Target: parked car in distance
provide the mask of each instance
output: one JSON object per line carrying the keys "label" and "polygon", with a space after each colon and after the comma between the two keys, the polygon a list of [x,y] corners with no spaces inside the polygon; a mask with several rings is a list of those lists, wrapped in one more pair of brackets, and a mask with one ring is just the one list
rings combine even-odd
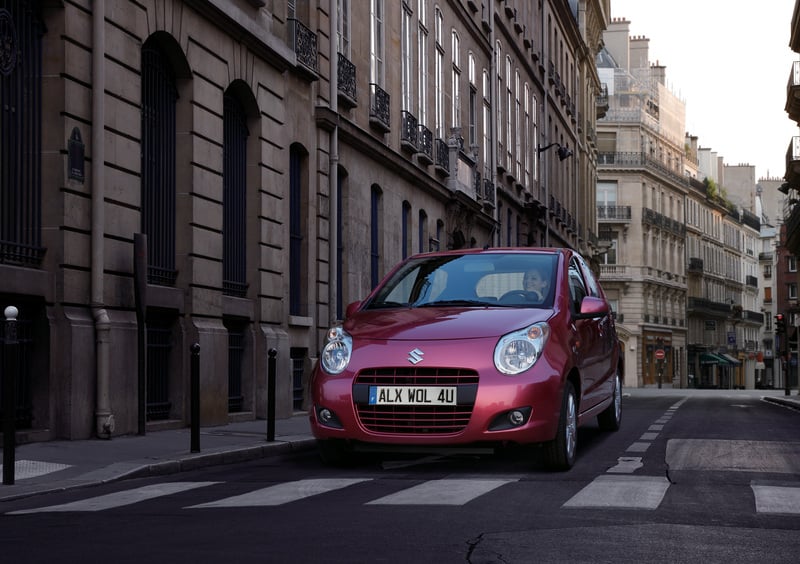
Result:
{"label": "parked car in distance", "polygon": [[468,249],[415,255],[399,263],[364,300],[349,305],[344,323],[330,328],[312,376],[310,420],[323,460],[333,463],[343,462],[354,450],[446,450],[451,447],[484,449],[512,445],[542,445],[546,467],[555,470],[571,469],[576,457],[577,427],[596,417],[600,427],[611,432],[620,428],[623,369],[613,316],[601,286],[583,258],[569,248],[518,248]]}

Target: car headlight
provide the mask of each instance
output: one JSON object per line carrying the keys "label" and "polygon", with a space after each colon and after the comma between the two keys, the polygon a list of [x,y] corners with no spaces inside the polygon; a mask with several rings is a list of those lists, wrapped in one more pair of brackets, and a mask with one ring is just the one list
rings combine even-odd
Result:
{"label": "car headlight", "polygon": [[497,369],[502,373],[515,375],[525,371],[532,367],[540,356],[549,337],[551,327],[545,322],[540,322],[523,329],[502,336],[495,347],[494,356],[494,362]]}
{"label": "car headlight", "polygon": [[352,349],[352,339],[349,334],[340,327],[336,326],[329,329],[327,334],[326,343],[321,354],[321,364],[324,370],[331,374],[338,374],[345,370],[350,360]]}

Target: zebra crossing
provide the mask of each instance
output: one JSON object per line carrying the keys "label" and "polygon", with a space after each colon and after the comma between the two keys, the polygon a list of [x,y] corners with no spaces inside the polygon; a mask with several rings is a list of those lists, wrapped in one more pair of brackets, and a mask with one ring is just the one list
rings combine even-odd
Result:
{"label": "zebra crossing", "polygon": [[[571,511],[582,509],[626,510],[656,511],[672,486],[666,478],[650,476],[604,474],[597,477],[562,503],[561,509]],[[525,482],[519,478],[458,477],[428,480],[361,503],[368,506],[463,506],[500,490],[518,487]],[[351,478],[310,478],[286,482],[207,502],[182,506],[187,511],[232,508],[280,506],[342,490],[353,488],[380,481],[372,477]],[[132,505],[193,490],[203,490],[225,482],[199,481],[195,482],[166,482],[147,485],[66,503],[7,512],[6,516],[59,512],[98,512]],[[762,514],[800,515],[800,487],[754,481],[750,485],[755,513]]]}

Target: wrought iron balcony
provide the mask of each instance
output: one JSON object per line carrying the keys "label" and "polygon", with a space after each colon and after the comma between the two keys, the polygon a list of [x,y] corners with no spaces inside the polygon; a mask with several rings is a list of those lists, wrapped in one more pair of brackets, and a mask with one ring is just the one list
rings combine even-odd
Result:
{"label": "wrought iron balcony", "polygon": [[603,220],[613,222],[630,222],[631,218],[631,206],[601,206],[597,205],[597,217],[598,221]]}
{"label": "wrought iron balcony", "polygon": [[609,108],[609,102],[608,89],[607,84],[603,83],[601,86],[600,92],[596,98],[596,119],[604,118]]}
{"label": "wrought iron balcony", "polygon": [[689,262],[687,270],[689,272],[698,272],[703,273],[704,263],[703,259],[697,258],[691,257],[693,258],[689,258]]}
{"label": "wrought iron balcony", "polygon": [[794,61],[792,66],[787,85],[787,89],[785,109],[791,119],[800,124],[800,61]]}
{"label": "wrought iron balcony", "polygon": [[339,103],[349,108],[357,107],[357,83],[356,79],[357,75],[355,65],[341,53],[338,53],[338,87]]}
{"label": "wrought iron balcony", "polygon": [[786,169],[784,177],[788,184],[793,187],[800,185],[800,136],[794,136],[791,140],[786,153],[785,161]]}
{"label": "wrought iron balcony", "polygon": [[401,148],[411,152],[417,152],[418,126],[418,122],[416,117],[404,109],[401,113],[402,128],[401,131]]}
{"label": "wrought iron balcony", "polygon": [[447,143],[444,139],[436,138],[434,142],[435,150],[435,167],[437,171],[442,174],[449,175],[450,171],[449,162],[449,148]]}
{"label": "wrought iron balcony", "polygon": [[420,163],[424,165],[430,165],[433,161],[433,136],[432,131],[423,125],[419,125],[417,150],[417,158]]}
{"label": "wrought iron balcony", "polygon": [[318,46],[317,35],[297,19],[291,18],[289,20],[290,41],[298,62],[303,67],[312,74],[312,78],[316,79],[318,71]]}
{"label": "wrought iron balcony", "polygon": [[390,132],[390,95],[377,84],[371,82],[370,87],[370,125],[383,133]]}

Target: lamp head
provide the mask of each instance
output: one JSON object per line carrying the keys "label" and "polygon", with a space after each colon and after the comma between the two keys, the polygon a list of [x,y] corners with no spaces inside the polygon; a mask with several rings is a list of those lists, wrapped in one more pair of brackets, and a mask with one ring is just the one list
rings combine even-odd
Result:
{"label": "lamp head", "polygon": [[569,157],[573,155],[573,151],[567,147],[563,146],[559,146],[557,151],[559,159],[562,161]]}

